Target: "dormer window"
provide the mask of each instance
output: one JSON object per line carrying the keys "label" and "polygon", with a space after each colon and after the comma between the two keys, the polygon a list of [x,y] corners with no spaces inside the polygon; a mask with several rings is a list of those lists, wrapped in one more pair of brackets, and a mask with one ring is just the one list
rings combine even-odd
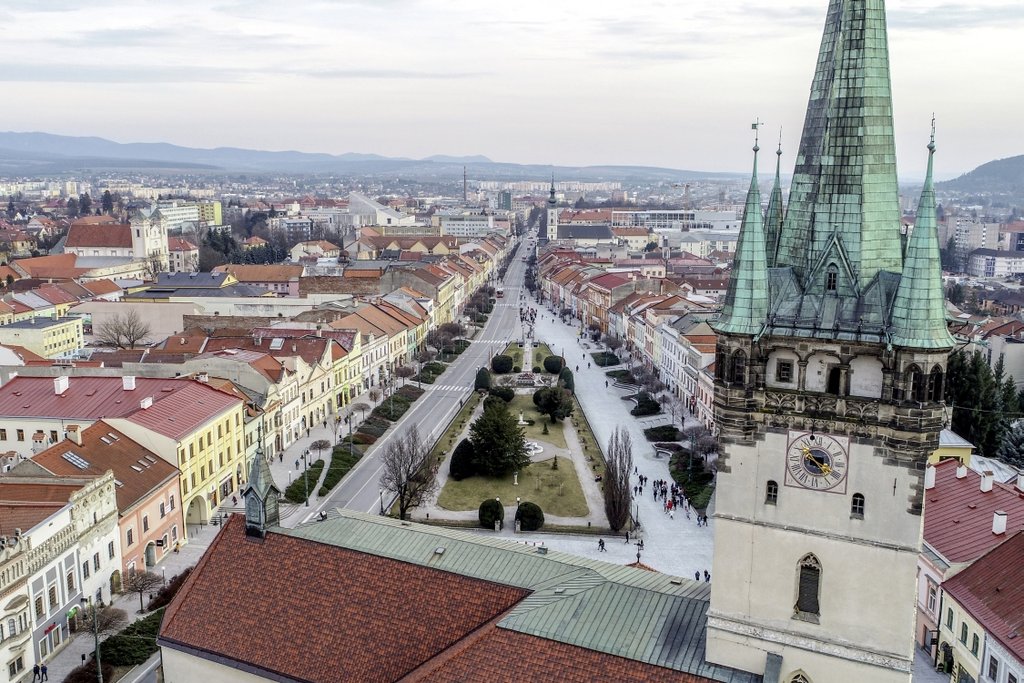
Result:
{"label": "dormer window", "polygon": [[826,274],[825,288],[827,292],[833,292],[837,291],[838,275],[838,268],[833,264],[829,264]]}

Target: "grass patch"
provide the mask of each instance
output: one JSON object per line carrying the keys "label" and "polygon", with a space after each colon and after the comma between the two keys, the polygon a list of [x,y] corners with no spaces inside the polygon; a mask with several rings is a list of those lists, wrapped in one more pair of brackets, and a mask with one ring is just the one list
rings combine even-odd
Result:
{"label": "grass patch", "polygon": [[315,492],[315,487],[323,470],[325,464],[322,459],[319,459],[309,465],[308,469],[308,473],[305,478],[302,471],[296,473],[295,479],[287,486],[284,496],[286,500],[293,503],[300,504],[305,503],[307,498],[306,493],[306,481],[307,479],[310,493]]}
{"label": "grass patch", "polygon": [[466,401],[462,408],[453,419],[446,430],[434,446],[431,452],[432,457],[437,458],[438,464],[442,462],[445,456],[451,452],[456,445],[455,439],[465,426],[470,416],[481,399],[481,393],[473,392]]}
{"label": "grass patch", "polygon": [[506,355],[513,359],[513,366],[518,366],[523,369],[523,356],[524,348],[519,347],[516,342],[511,342],[501,354]]}
{"label": "grass patch", "polygon": [[564,458],[559,458],[559,469],[552,469],[550,460],[533,463],[519,473],[519,486],[513,486],[513,476],[497,477],[470,477],[461,481],[448,480],[438,499],[438,506],[452,511],[477,510],[483,500],[500,496],[506,509],[506,515],[510,521],[514,510],[516,496],[539,505],[546,515],[573,517],[584,517],[589,511],[581,486],[571,462]]}
{"label": "grass patch", "polygon": [[358,448],[353,448],[351,455],[347,444],[346,444],[335,447],[332,453],[331,462],[323,483],[318,492],[319,497],[326,496],[358,462],[362,455],[362,451]]}
{"label": "grass patch", "polygon": [[670,459],[670,473],[674,481],[682,487],[685,495],[689,502],[695,509],[704,510],[710,502],[710,498],[714,490],[714,475],[704,470],[703,458],[696,457],[691,461],[686,450],[681,448]]}
{"label": "grass patch", "polygon": [[534,420],[534,425],[522,425],[527,439],[542,441],[563,449],[567,447],[563,430],[563,426],[561,422],[549,425],[549,434],[543,434],[544,423],[550,418],[539,413],[533,403],[532,394],[517,394],[509,406],[510,413],[518,420],[520,410],[523,410],[523,420]]}
{"label": "grass patch", "polygon": [[575,408],[572,418],[581,446],[595,476],[599,475],[603,477],[605,473],[605,463],[603,453],[586,416],[576,396],[573,399]]}
{"label": "grass patch", "polygon": [[403,396],[395,394],[383,399],[374,409],[371,413],[371,418],[378,418],[386,421],[393,422],[398,421],[411,406],[411,402]]}
{"label": "grass patch", "polygon": [[543,362],[546,357],[554,355],[547,344],[542,343],[540,344],[535,344],[533,348],[533,361],[532,365],[543,367]]}
{"label": "grass patch", "polygon": [[619,369],[617,370],[612,370],[605,373],[608,377],[613,379],[616,381],[628,382],[632,379],[631,375],[629,371],[624,369]]}

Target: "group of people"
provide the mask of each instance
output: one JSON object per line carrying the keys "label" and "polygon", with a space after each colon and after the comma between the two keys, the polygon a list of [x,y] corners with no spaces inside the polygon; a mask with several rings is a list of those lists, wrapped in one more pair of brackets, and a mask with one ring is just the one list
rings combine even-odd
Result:
{"label": "group of people", "polygon": [[48,668],[45,662],[41,664],[37,664],[33,666],[33,676],[32,681],[48,681]]}
{"label": "group of people", "polygon": [[[705,569],[703,572],[704,582],[710,582],[711,578],[711,575],[709,571]],[[701,579],[701,571],[695,571],[695,580],[699,582]]]}

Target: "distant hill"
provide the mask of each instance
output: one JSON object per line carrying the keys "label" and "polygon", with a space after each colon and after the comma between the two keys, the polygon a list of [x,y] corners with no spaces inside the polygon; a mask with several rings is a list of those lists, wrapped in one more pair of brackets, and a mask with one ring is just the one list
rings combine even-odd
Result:
{"label": "distant hill", "polygon": [[121,169],[167,171],[232,171],[258,173],[328,173],[362,175],[387,175],[411,178],[457,178],[462,176],[464,166],[475,179],[502,179],[545,178],[554,173],[559,180],[648,180],[682,182],[704,179],[740,178],[742,174],[710,173],[653,167],[627,166],[555,167],[548,165],[526,165],[494,162],[482,155],[462,156],[436,155],[420,160],[371,154],[347,153],[338,155],[292,151],[266,151],[227,147],[208,149],[193,148],[164,143],[119,143],[101,138],[65,136],[43,133],[0,132],[0,174],[36,175],[100,169]]}
{"label": "distant hill", "polygon": [[1019,196],[1024,194],[1024,155],[1019,155],[986,163],[967,173],[957,178],[936,184],[938,189],[956,192],[1008,194]]}

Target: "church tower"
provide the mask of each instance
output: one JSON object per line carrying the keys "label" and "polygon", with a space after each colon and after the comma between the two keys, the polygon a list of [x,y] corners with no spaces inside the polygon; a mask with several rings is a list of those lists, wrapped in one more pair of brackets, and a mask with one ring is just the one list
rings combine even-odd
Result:
{"label": "church tower", "polygon": [[262,424],[257,438],[259,444],[250,467],[248,482],[242,493],[245,504],[246,535],[263,538],[269,528],[280,524],[279,503],[281,493],[274,483],[268,462],[264,454],[262,443]]}
{"label": "church tower", "polygon": [[762,217],[755,163],[730,283],[717,331],[714,406],[721,444],[715,511],[714,577],[708,620],[706,658],[711,662],[757,673],[785,683],[910,682],[913,659],[917,558],[921,543],[924,469],[943,426],[943,382],[952,339],[946,327],[931,169],[934,140],[929,146],[929,171],[914,230],[904,252],[901,240],[884,0],[830,0],[787,208],[773,188],[768,215]]}
{"label": "church tower", "polygon": [[555,194],[555,187],[553,175],[552,176],[549,195],[547,202],[547,213],[546,234],[548,240],[554,240],[559,238],[558,231],[558,215],[557,200]]}

